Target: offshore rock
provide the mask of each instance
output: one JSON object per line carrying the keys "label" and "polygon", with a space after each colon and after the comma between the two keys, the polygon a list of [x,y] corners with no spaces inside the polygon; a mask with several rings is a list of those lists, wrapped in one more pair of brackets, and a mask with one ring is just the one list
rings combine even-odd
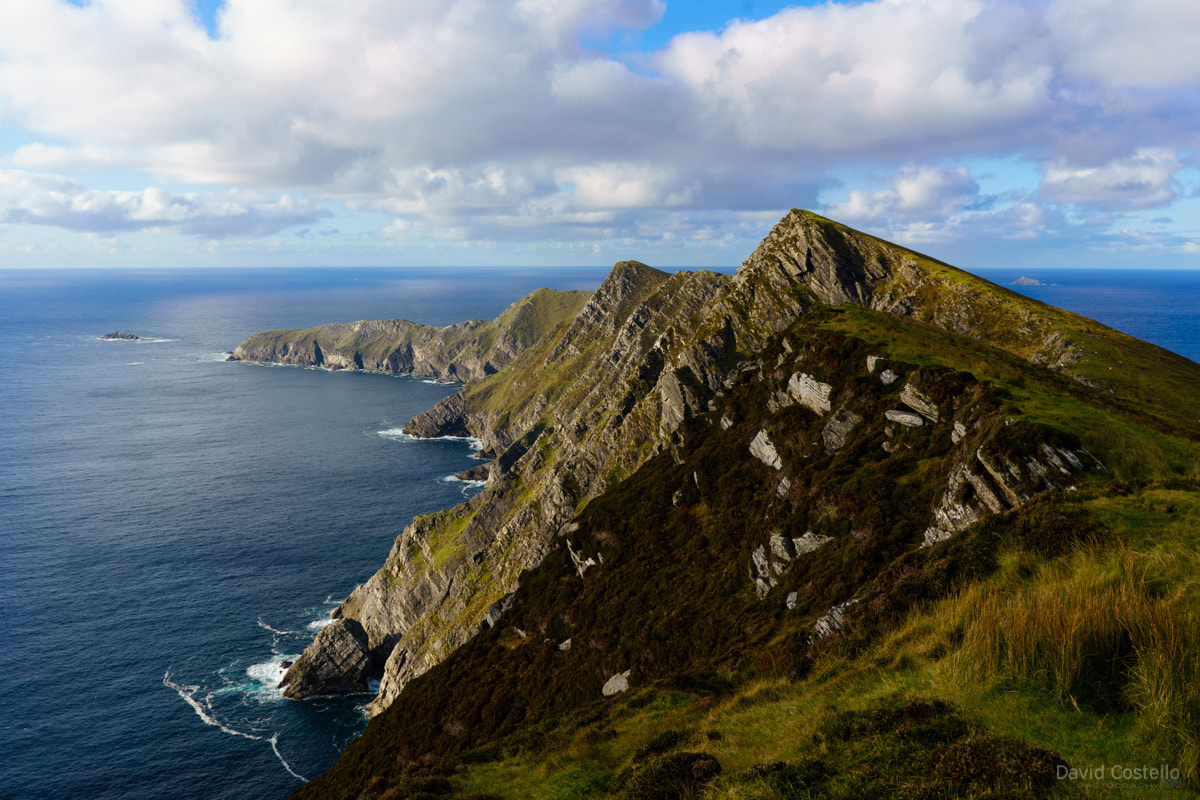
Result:
{"label": "offshore rock", "polygon": [[368,677],[377,663],[370,654],[366,634],[361,625],[354,620],[338,619],[323,628],[301,657],[291,664],[278,686],[285,687],[284,696],[296,699],[317,695],[366,691]]}

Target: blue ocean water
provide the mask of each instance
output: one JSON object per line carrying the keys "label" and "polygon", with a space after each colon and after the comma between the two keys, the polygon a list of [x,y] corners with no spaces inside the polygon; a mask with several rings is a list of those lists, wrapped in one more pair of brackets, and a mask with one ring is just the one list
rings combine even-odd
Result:
{"label": "blue ocean water", "polygon": [[[1200,270],[1102,269],[978,270],[980,276],[1018,292],[1055,306],[1079,313],[1123,332],[1151,342],[1200,362]],[[1040,286],[1010,285],[1022,276],[1043,282]]]}
{"label": "blue ocean water", "polygon": [[[202,271],[198,272],[0,272],[0,336],[6,356],[0,386],[0,614],[8,623],[0,655],[0,796],[18,798],[279,798],[332,763],[348,740],[363,728],[365,698],[287,702],[276,689],[279,660],[299,653],[335,604],[379,566],[393,539],[415,515],[455,505],[472,487],[445,479],[475,463],[464,441],[399,441],[386,434],[455,389],[410,378],[224,363],[223,354],[256,330],[398,316],[435,324],[493,316],[535,287],[595,288],[603,272],[434,272],[374,270]],[[154,341],[101,341],[96,337],[119,328]]]}
{"label": "blue ocean water", "polygon": [[[0,272],[0,332],[7,357],[0,383],[0,612],[8,625],[0,653],[0,798],[279,798],[328,766],[364,726],[365,697],[287,702],[275,689],[279,660],[299,653],[333,606],[374,571],[411,516],[456,504],[471,487],[445,479],[472,464],[468,444],[450,441],[400,441],[387,434],[455,388],[410,378],[224,363],[223,353],[257,330],[369,318],[402,317],[431,324],[494,316],[510,302],[537,287],[594,288],[604,270],[442,271],[345,269],[86,272]],[[1050,285],[1012,288],[1200,359],[1200,272],[1063,271],[1029,273]],[[154,340],[109,343],[96,337],[118,328]],[[984,276],[1005,284],[1020,273],[996,272]]]}

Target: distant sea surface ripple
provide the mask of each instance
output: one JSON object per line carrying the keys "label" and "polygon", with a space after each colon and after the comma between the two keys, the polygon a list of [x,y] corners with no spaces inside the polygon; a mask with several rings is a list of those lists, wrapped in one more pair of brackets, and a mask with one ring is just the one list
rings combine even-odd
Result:
{"label": "distant sea surface ripple", "polygon": [[[282,270],[0,271],[0,332],[8,355],[0,391],[0,608],[8,622],[0,668],[0,798],[279,798],[329,766],[364,726],[367,696],[287,702],[275,688],[281,659],[297,656],[347,592],[378,568],[392,541],[414,515],[452,506],[477,488],[448,479],[473,463],[464,441],[402,441],[387,434],[456,388],[405,377],[223,363],[224,353],[258,329],[309,327],[323,322],[400,317],[438,326],[469,318],[491,319],[510,302],[537,287],[594,289],[607,270]],[[1012,287],[1197,359],[1200,353],[1200,272],[1108,271],[1027,272],[1051,286]],[[142,342],[100,341],[99,335],[118,329],[151,339]],[[1021,273],[989,272],[984,277],[1006,284]]]}

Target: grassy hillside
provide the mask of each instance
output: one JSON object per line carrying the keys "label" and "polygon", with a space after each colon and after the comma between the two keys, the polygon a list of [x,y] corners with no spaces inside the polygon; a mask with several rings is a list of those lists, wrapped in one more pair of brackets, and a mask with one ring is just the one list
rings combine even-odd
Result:
{"label": "grassy hillside", "polygon": [[[771,342],[704,414],[686,420],[675,445],[588,504],[540,565],[526,573],[501,619],[409,685],[328,773],[297,791],[297,797],[662,798],[1192,796],[1198,783],[1200,719],[1200,444],[1191,392],[1200,384],[1200,366],[1061,311],[1033,308],[1080,348],[1071,364],[1036,364],[999,328],[985,337],[954,333],[914,315],[846,306],[810,313]],[[1046,490],[931,547],[921,547],[925,529],[956,468],[976,464],[977,452],[1020,468],[1040,458],[1044,446],[1095,457],[1084,468],[1052,474]],[[827,434],[831,415],[778,399],[800,371],[832,386],[831,407],[859,418],[835,448]],[[941,412],[912,428],[888,419],[911,384]],[[766,432],[782,464],[778,470],[749,453],[758,432]],[[520,399],[533,376],[504,376],[505,403]],[[816,622],[841,603],[845,619],[830,635],[817,635]],[[879,355],[898,380],[885,384],[866,358]],[[626,672],[629,690],[605,697],[602,686]],[[1167,774],[1112,772],[1114,764],[1135,770],[1166,765]],[[766,574],[775,584],[763,595],[753,580]],[[1035,303],[1008,293],[996,303]],[[791,542],[816,542],[806,553]]]}

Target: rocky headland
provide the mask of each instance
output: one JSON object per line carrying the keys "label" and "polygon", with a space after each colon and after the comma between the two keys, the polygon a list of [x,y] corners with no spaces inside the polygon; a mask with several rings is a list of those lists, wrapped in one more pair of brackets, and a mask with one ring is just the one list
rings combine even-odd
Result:
{"label": "rocky headland", "polygon": [[[798,350],[764,362],[761,351],[783,331],[817,309],[847,304],[917,322],[997,349],[1026,364],[1095,387],[1085,343],[1103,326],[1011,292],[942,263],[801,210],[784,218],[733,276],[704,271],[665,273],[635,262],[621,262],[569,320],[510,356],[498,372],[494,340],[460,336],[479,327],[454,328],[457,348],[425,363],[437,374],[469,379],[464,388],[406,424],[405,431],[416,436],[470,435],[480,438],[493,458],[485,491],[453,509],[417,518],[398,537],[382,568],[339,606],[329,636],[352,624],[362,626],[371,658],[384,665],[380,690],[369,709],[376,715],[395,702],[406,684],[441,661],[486,625],[496,623],[523,573],[539,564],[558,539],[569,541],[576,512],[658,454],[680,448],[682,423],[719,405],[734,386],[751,379],[772,386],[769,403],[774,413],[795,405],[824,420],[820,438],[826,452],[837,452],[856,428],[881,432],[884,450],[903,447],[904,431],[921,428],[942,436],[954,455],[942,460],[939,492],[925,510],[924,544],[934,544],[988,515],[1020,506],[1039,493],[1102,466],[1071,440],[1037,432],[1001,417],[998,407],[972,403],[983,389],[955,388],[902,362],[861,361],[844,379],[833,380],[831,367]],[[409,370],[418,362],[409,356],[365,356],[316,342],[366,331],[399,330],[383,323],[358,323],[287,335],[261,334],[239,347],[234,356],[256,360],[307,359],[309,363],[338,363]],[[748,439],[749,452],[776,472],[774,492],[786,497],[798,466],[775,453],[769,424]],[[770,593],[776,570],[798,546],[772,548],[767,539],[749,570],[759,595]],[[336,684],[289,679],[289,697],[336,690]],[[316,641],[288,676],[328,660]],[[859,384],[865,379],[897,395],[887,409]],[[1119,381],[1103,384],[1104,391],[1120,391]]]}
{"label": "rocky headland", "polygon": [[514,303],[493,321],[472,320],[442,327],[422,325],[405,320],[383,320],[325,324],[313,328],[266,331],[253,335],[234,350],[227,360],[399,373],[459,382],[475,380],[497,372],[513,358],[556,327],[570,321],[590,293],[540,289]]}
{"label": "rocky headland", "polygon": [[[482,492],[454,508],[416,518],[398,535],[382,567],[354,590],[283,679],[289,697],[363,690],[369,678],[381,678],[370,725],[329,772],[298,790],[300,797],[527,796],[531,784],[559,796],[692,797],[713,789],[721,797],[1050,795],[1070,759],[1090,764],[1121,742],[1123,759],[1151,743],[1195,780],[1200,751],[1190,750],[1200,657],[1187,646],[1195,623],[1188,592],[1166,589],[1194,572],[1192,531],[1200,524],[1198,364],[934,260],[804,211],[791,211],[734,274],[660,271],[636,262],[620,262],[593,294],[534,293],[491,322],[428,329],[409,323],[369,323],[260,334],[239,347],[240,358],[419,373],[463,380],[462,388],[404,426],[412,436],[478,436],[488,460],[459,477],[487,482]],[[1086,714],[1096,738],[1054,735],[1066,714]],[[1015,692],[1037,723],[1015,732],[1006,708]]]}

